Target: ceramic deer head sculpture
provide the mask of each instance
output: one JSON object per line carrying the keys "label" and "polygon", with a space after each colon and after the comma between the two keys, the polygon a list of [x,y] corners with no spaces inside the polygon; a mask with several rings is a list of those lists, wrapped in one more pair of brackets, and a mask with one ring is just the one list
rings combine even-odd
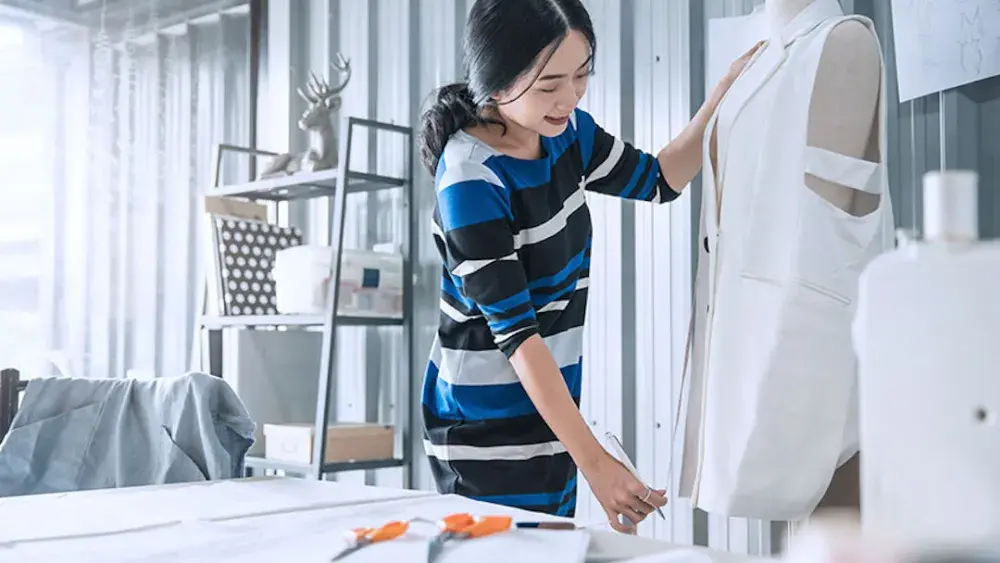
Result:
{"label": "ceramic deer head sculpture", "polygon": [[304,89],[297,87],[297,93],[308,105],[298,121],[298,127],[310,134],[310,148],[305,152],[294,154],[289,153],[279,155],[273,158],[260,174],[261,178],[290,174],[302,171],[317,171],[335,167],[338,163],[338,115],[341,105],[340,93],[345,89],[351,78],[350,62],[337,52],[336,59],[330,64],[341,76],[340,83],[335,87],[331,87],[328,82],[311,72]]}

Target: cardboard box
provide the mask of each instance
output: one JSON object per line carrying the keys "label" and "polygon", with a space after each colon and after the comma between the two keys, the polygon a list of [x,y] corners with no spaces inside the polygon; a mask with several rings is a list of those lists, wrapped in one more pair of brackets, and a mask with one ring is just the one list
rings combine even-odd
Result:
{"label": "cardboard box", "polygon": [[[327,427],[325,463],[383,460],[394,458],[394,427],[370,423],[335,423]],[[265,447],[265,457],[272,460],[306,464],[311,463],[315,429],[315,425],[308,423],[265,424],[263,428]]]}

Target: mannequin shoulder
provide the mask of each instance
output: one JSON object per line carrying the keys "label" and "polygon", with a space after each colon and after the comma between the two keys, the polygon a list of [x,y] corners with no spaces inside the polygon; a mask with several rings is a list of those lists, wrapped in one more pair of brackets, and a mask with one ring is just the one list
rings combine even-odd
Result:
{"label": "mannequin shoulder", "polygon": [[881,56],[879,42],[871,29],[860,21],[849,19],[836,24],[830,32],[824,47],[821,62],[821,71],[827,68],[829,72],[839,68],[841,72],[850,72],[855,75],[869,75],[873,70],[877,74],[881,69]]}

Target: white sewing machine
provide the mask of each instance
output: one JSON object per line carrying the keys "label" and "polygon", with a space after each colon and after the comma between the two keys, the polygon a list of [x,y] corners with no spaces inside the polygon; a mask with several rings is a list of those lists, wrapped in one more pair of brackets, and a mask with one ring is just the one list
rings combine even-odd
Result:
{"label": "white sewing machine", "polygon": [[977,176],[971,172],[929,173],[924,180],[924,235],[921,240],[901,240],[898,249],[875,260],[862,275],[854,335],[859,361],[859,386],[862,452],[862,521],[865,534],[878,534],[913,549],[1000,550],[1000,297],[1000,241],[978,241]]}

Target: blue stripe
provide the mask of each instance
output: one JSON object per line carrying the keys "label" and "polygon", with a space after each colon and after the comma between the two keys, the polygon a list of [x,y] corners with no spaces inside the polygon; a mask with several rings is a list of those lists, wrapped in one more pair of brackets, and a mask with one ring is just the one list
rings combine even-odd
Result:
{"label": "blue stripe", "polygon": [[[563,297],[564,296],[575,291],[577,284],[577,280],[574,280],[574,282],[560,290],[551,294],[537,295],[532,295],[532,303],[536,309],[544,306]],[[582,261],[581,268],[589,268],[590,264],[590,258],[587,258]]]}
{"label": "blue stripe", "polygon": [[577,138],[576,130],[571,126],[567,126],[563,133],[551,139],[549,146],[549,158],[552,165],[570,148]]}
{"label": "blue stripe", "polygon": [[631,177],[628,183],[620,193],[619,196],[623,198],[629,198],[639,178],[647,166],[648,164],[649,155],[645,153],[640,153],[640,160],[638,164],[635,168]]}
{"label": "blue stripe", "polygon": [[533,506],[538,507],[562,503],[566,495],[572,492],[577,482],[576,477],[572,477],[561,492],[534,493],[484,496],[471,496],[472,499],[510,507],[529,507]]}
{"label": "blue stripe", "polygon": [[576,113],[576,119],[577,137],[579,141],[580,150],[582,159],[583,169],[588,170],[593,151],[594,139],[596,133],[593,118],[587,113],[577,108]]}
{"label": "blue stripe", "polygon": [[[429,361],[424,380],[422,397],[423,403],[437,418],[451,420],[484,420],[509,418],[537,414],[536,409],[520,383],[485,385],[454,385],[439,377],[439,367]],[[560,369],[572,397],[579,399],[582,388],[582,358],[578,363]]]}
{"label": "blue stripe", "polygon": [[484,304],[480,305],[480,309],[487,314],[500,314],[505,313],[530,301],[530,296],[528,290],[523,290],[516,294],[489,305]]}
{"label": "blue stripe", "polygon": [[556,163],[574,143],[577,137],[576,131],[572,127],[568,127],[557,137],[540,137],[541,145],[547,154],[546,158],[534,159],[520,159],[508,156],[492,157],[486,161],[487,166],[506,182],[515,191],[531,189],[540,187],[545,188],[551,186],[551,172]]}
{"label": "blue stripe", "polygon": [[649,173],[641,191],[637,197],[640,200],[647,200],[651,199],[651,191],[655,188],[660,171],[659,166],[659,162],[654,156],[648,168],[650,168]]}
{"label": "blue stripe", "polygon": [[473,311],[478,310],[477,306],[474,301],[465,297],[459,290],[452,276],[442,276],[442,280],[441,287],[442,291],[459,301],[468,308]]}
{"label": "blue stripe", "polygon": [[548,287],[557,285],[566,279],[571,274],[577,271],[580,267],[584,260],[584,256],[590,245],[590,239],[588,238],[587,246],[581,251],[570,259],[565,267],[554,275],[549,276],[536,279],[528,283],[529,289],[538,289],[544,287]]}
{"label": "blue stripe", "polygon": [[[577,497],[575,489],[571,493],[558,508],[556,512],[556,516],[569,516],[570,512],[575,509]],[[575,477],[574,480],[575,483]]]}
{"label": "blue stripe", "polygon": [[509,205],[504,197],[500,193],[503,188],[482,180],[468,180],[452,184],[440,191],[437,198],[442,224],[442,230],[448,231],[493,220],[503,219],[512,220],[512,214]]}
{"label": "blue stripe", "polygon": [[521,322],[527,319],[534,319],[536,314],[533,308],[523,313],[507,319],[491,320],[487,323],[490,329],[494,334],[501,334],[507,332]]}
{"label": "blue stripe", "polygon": [[435,186],[439,185],[442,178],[447,169],[447,166],[443,155],[439,158],[438,165],[436,170],[435,179]]}

